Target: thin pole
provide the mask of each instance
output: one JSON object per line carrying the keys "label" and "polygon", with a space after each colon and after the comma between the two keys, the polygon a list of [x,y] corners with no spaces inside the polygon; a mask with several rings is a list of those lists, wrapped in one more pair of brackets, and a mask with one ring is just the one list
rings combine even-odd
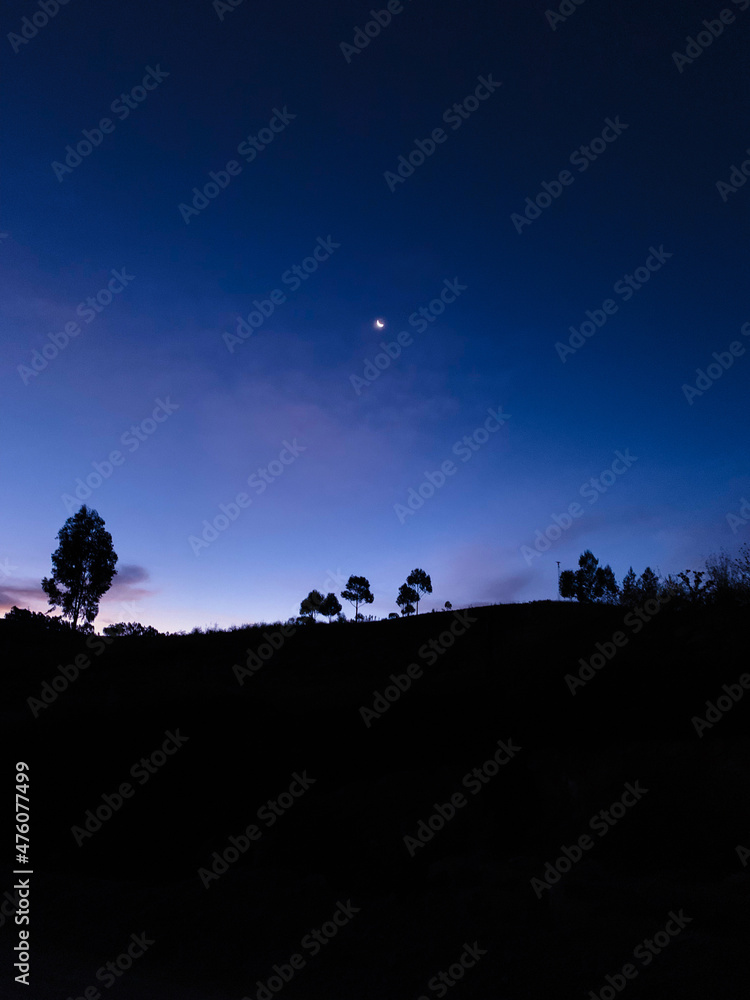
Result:
{"label": "thin pole", "polygon": [[557,599],[560,600],[560,561],[557,561],[558,573],[558,592]]}

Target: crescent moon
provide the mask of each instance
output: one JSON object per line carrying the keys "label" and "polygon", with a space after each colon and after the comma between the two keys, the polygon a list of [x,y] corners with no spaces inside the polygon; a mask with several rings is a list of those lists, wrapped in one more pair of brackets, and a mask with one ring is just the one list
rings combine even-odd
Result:
{"label": "crescent moon", "polygon": [[380,319],[376,320],[375,325],[378,329],[380,329],[384,328],[384,324],[385,325]]}

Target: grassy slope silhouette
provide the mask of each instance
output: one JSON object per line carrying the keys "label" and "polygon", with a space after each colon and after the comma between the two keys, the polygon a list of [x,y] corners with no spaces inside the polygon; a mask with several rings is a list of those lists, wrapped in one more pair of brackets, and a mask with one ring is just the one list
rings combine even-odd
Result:
{"label": "grassy slope silhouette", "polygon": [[[254,983],[295,951],[304,932],[329,917],[338,900],[351,898],[363,911],[286,989],[289,997],[419,995],[452,953],[476,938],[489,952],[473,972],[471,996],[496,995],[500,983],[514,996],[595,988],[605,971],[615,971],[645,934],[659,930],[671,907],[694,907],[695,924],[740,975],[747,960],[727,943],[747,931],[747,880],[734,848],[750,840],[747,721],[750,692],[700,739],[690,721],[746,670],[746,613],[741,609],[661,609],[574,697],[563,679],[622,628],[625,608],[553,602],[474,608],[465,632],[430,665],[418,651],[457,620],[453,611],[391,621],[300,628],[241,686],[232,670],[261,640],[262,629],[200,635],[118,638],[35,720],[25,701],[86,646],[80,636],[33,637],[9,629],[4,727],[33,769],[39,939],[95,970],[113,939],[99,940],[96,914],[102,906],[120,912],[123,941],[143,923],[162,944],[120,988],[129,997],[147,968],[156,981],[211,983],[221,995],[255,995]],[[634,779],[649,792],[554,889],[536,898],[529,881],[588,829],[589,817],[616,800]],[[253,821],[260,806],[288,788],[293,773],[306,771],[316,783],[207,891],[196,873]],[[509,739],[522,750],[412,858],[403,839],[462,786],[462,777]],[[132,765],[177,729],[190,739],[79,848],[70,829],[125,780]],[[673,976],[710,986],[688,954],[692,932],[686,932],[648,973],[655,988]],[[360,713],[414,662],[423,672],[368,728]]]}

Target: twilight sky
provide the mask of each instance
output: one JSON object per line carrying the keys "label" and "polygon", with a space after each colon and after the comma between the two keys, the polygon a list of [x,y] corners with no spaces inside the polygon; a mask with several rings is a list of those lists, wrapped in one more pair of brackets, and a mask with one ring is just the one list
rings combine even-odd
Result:
{"label": "twilight sky", "polygon": [[368,576],[377,599],[367,612],[387,616],[407,575],[417,565],[432,575],[434,593],[420,609],[556,597],[557,567],[572,568],[585,547],[612,566],[618,579],[649,564],[664,574],[699,567],[706,555],[750,541],[750,526],[726,521],[750,496],[747,427],[750,362],[748,256],[750,145],[750,2],[619,0],[562,4],[563,18],[535,0],[287,3],[136,0],[116,6],[73,0],[48,17],[34,0],[10,0],[5,9],[4,168],[0,294],[2,400],[5,411],[0,488],[0,607],[48,608],[40,586],[63,523],[84,501],[100,513],[113,537],[119,572],[95,624],[135,620],[166,630],[289,618],[311,588],[340,591],[349,574]]}

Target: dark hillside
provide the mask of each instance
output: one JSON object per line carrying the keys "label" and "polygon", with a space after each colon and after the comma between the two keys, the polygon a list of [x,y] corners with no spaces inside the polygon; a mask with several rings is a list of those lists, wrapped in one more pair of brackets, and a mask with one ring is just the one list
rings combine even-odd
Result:
{"label": "dark hillside", "polygon": [[[726,944],[747,931],[748,880],[734,848],[750,840],[748,710],[750,697],[738,683],[746,668],[746,617],[739,611],[661,609],[637,631],[622,609],[551,602],[429,614],[393,621],[301,627],[281,642],[279,626],[226,633],[90,641],[91,665],[34,718],[26,702],[87,647],[82,636],[47,641],[7,630],[5,729],[32,771],[38,939],[53,953],[63,948],[94,971],[114,940],[97,940],[97,908],[105,906],[122,913],[123,940],[144,922],[162,944],[142,964],[155,981],[205,983],[206,996],[240,996],[297,950],[304,931],[329,919],[339,899],[361,906],[361,914],[284,989],[288,997],[419,995],[429,978],[476,938],[489,952],[461,987],[466,997],[498,996],[497,983],[507,983],[507,996],[536,996],[556,983],[556,995],[582,995],[622,965],[642,938],[663,926],[672,907],[696,914],[694,922],[628,995],[661,996],[672,976],[696,977],[686,942],[729,950],[738,975],[746,962]],[[590,828],[591,817],[621,800],[628,783],[646,790],[567,873],[537,896],[530,881]],[[206,890],[198,874],[254,822],[259,838]],[[574,695],[565,680],[620,631],[628,640]],[[736,685],[741,700],[699,738],[691,720],[724,693],[721,685]],[[85,817],[127,781],[135,790],[95,833],[81,833]],[[466,800],[426,843],[405,840],[457,792]],[[289,790],[295,774],[315,780],[267,825],[257,811]],[[263,641],[266,632],[280,647],[240,683],[234,672]],[[63,918],[58,896],[81,893],[76,925]],[[169,732],[188,738],[172,756],[157,755]],[[470,776],[498,751],[505,761],[481,781]],[[587,951],[570,933],[575,926],[598,944]],[[135,974],[121,984],[122,996],[139,995]],[[152,773],[130,770],[157,751]],[[70,991],[83,983],[71,973]]]}

